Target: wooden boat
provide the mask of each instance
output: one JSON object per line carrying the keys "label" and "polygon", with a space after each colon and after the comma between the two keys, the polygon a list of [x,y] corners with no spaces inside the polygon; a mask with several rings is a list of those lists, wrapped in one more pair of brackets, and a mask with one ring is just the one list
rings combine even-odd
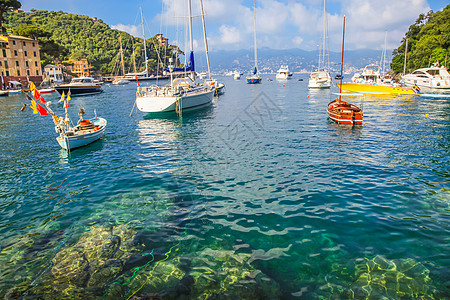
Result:
{"label": "wooden boat", "polygon": [[76,126],[72,127],[64,123],[63,124],[59,123],[54,128],[61,134],[56,138],[59,144],[63,149],[70,150],[84,146],[94,142],[102,137],[104,134],[107,122],[104,118],[97,117],[93,120],[86,119],[86,120],[81,119]]}
{"label": "wooden boat", "polygon": [[[342,95],[341,90],[337,98],[329,103],[327,107],[327,111],[330,118],[331,119],[339,124],[356,125],[363,125],[363,113],[361,109],[355,105],[348,102],[342,101]],[[342,55],[341,62],[341,77],[340,82],[342,87],[342,81],[344,50],[345,24],[345,17],[344,15],[343,28]]]}
{"label": "wooden boat", "polygon": [[355,105],[345,101],[341,99],[342,94],[339,94],[338,98],[330,102],[327,107],[327,111],[330,118],[331,119],[339,124],[354,125],[363,125],[363,113],[361,109]]}
{"label": "wooden boat", "polygon": [[39,91],[41,94],[50,93],[56,92],[57,91],[53,88],[43,88],[39,89]]}

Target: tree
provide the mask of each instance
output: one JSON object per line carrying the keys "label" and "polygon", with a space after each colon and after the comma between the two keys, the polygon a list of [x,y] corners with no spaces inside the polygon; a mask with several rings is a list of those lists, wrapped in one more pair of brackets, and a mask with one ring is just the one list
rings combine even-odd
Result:
{"label": "tree", "polygon": [[3,17],[4,13],[5,13],[12,10],[18,9],[21,7],[21,3],[19,1],[15,0],[0,0],[0,31],[3,31]]}

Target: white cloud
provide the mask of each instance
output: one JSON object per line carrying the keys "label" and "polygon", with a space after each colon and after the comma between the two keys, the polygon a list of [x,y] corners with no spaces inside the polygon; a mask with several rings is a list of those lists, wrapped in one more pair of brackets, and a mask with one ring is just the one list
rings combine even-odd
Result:
{"label": "white cloud", "polygon": [[143,38],[142,30],[142,28],[141,26],[131,25],[118,24],[116,25],[111,25],[111,28],[126,32],[134,36]]}

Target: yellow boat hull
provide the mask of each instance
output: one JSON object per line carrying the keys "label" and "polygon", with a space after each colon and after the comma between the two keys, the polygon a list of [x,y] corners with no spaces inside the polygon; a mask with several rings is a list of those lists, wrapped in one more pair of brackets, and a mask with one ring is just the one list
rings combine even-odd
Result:
{"label": "yellow boat hull", "polygon": [[365,84],[355,83],[342,83],[342,87],[338,82],[337,86],[341,88],[342,91],[351,92],[365,93],[370,94],[398,94],[413,95],[417,93],[411,88],[406,88],[390,86],[378,85]]}

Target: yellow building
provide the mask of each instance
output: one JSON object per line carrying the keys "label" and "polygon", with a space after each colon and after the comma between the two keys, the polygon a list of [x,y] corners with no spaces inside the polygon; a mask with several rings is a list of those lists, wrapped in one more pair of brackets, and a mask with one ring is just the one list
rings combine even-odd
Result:
{"label": "yellow building", "polygon": [[76,74],[78,77],[82,77],[82,76],[86,77],[90,76],[90,72],[91,66],[88,61],[87,59],[82,59],[78,61],[73,61],[73,63],[72,72]]}
{"label": "yellow building", "polygon": [[42,80],[42,72],[40,60],[39,46],[38,41],[30,38],[20,36],[10,35],[6,36],[0,35],[0,71],[3,81],[2,90],[6,87],[10,81],[15,81],[19,82],[24,86],[28,86],[29,81],[33,81],[37,86]]}

